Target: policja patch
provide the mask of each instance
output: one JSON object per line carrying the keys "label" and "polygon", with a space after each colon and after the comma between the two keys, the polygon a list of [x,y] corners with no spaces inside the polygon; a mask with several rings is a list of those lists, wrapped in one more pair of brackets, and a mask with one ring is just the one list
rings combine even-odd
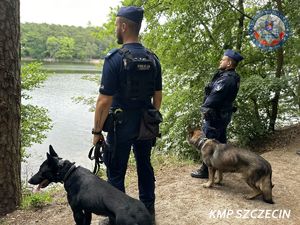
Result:
{"label": "policja patch", "polygon": [[215,83],[217,84],[215,84],[213,89],[218,92],[219,91],[221,91],[222,90],[224,85],[223,86],[222,80],[217,82]]}

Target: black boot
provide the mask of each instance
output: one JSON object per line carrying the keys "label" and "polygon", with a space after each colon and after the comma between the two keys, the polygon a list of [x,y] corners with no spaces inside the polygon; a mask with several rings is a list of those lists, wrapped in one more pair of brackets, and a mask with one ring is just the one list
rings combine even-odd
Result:
{"label": "black boot", "polygon": [[192,172],[191,175],[193,178],[197,178],[206,179],[208,178],[208,168],[203,162],[201,166],[198,170]]}

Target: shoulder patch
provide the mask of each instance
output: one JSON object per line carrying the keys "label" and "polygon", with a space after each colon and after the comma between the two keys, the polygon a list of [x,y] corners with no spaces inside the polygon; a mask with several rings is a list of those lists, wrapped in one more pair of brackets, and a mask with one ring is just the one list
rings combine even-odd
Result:
{"label": "shoulder patch", "polygon": [[224,87],[226,82],[226,78],[224,77],[222,77],[214,83],[212,87],[214,91],[218,92],[221,91]]}
{"label": "shoulder patch", "polygon": [[112,56],[117,52],[118,52],[119,49],[117,48],[113,48],[115,49],[110,50],[105,57],[105,59],[108,59]]}
{"label": "shoulder patch", "polygon": [[214,89],[216,90],[214,91],[218,91],[217,92],[222,90],[223,89],[223,85],[221,84],[217,84]]}

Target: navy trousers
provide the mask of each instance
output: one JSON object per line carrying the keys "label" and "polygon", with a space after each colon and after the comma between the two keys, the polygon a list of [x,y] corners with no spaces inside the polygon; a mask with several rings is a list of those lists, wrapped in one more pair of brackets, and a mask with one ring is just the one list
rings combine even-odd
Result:
{"label": "navy trousers", "polygon": [[205,133],[206,137],[211,139],[215,139],[222,143],[227,143],[227,132],[226,134],[227,127],[229,124],[231,120],[232,114],[232,112],[225,112],[221,114],[214,120],[205,120],[203,128],[203,132]]}
{"label": "navy trousers", "polygon": [[125,193],[125,188],[124,183],[130,151],[133,147],[133,152],[135,157],[138,177],[139,199],[144,203],[146,207],[152,207],[155,201],[155,181],[154,172],[150,161],[152,145],[152,140],[140,141],[142,140],[136,140],[138,134],[141,116],[141,111],[132,111],[128,113],[124,112],[122,123],[117,125],[116,135],[112,132],[108,134],[107,138],[108,150],[104,154],[104,159],[107,169],[108,182]]}

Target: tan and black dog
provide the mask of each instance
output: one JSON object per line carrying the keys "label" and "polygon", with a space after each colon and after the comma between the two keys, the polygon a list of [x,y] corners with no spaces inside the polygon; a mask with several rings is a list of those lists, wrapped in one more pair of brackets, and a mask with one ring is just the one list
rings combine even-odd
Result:
{"label": "tan and black dog", "polygon": [[[202,186],[207,187],[211,187],[215,184],[220,184],[223,178],[222,173],[225,172],[234,172],[241,173],[246,182],[254,191],[251,195],[245,197],[248,199],[253,199],[261,194],[265,202],[272,204],[274,203],[272,199],[272,171],[270,163],[260,156],[250,151],[234,147],[227,144],[222,144],[214,139],[207,139],[202,131],[198,129],[195,130],[191,131],[190,130],[188,139],[189,143],[195,146],[201,152],[203,161],[208,166],[209,174],[209,181]],[[215,174],[217,170],[217,179],[215,182]]]}

